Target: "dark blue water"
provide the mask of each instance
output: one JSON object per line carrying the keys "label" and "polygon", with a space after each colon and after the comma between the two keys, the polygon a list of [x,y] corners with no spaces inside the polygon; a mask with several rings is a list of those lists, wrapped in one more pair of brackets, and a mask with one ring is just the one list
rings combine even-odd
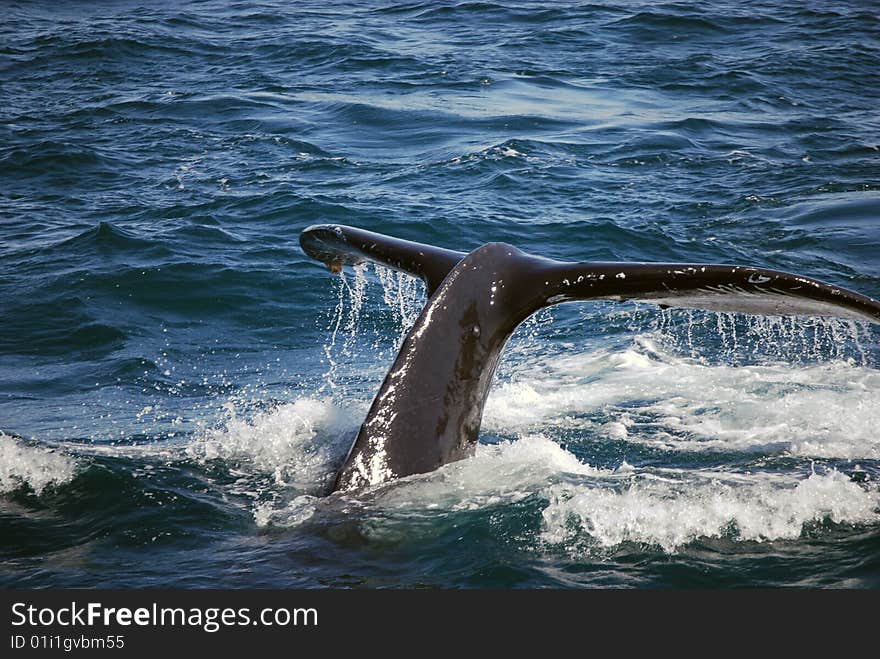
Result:
{"label": "dark blue water", "polygon": [[0,584],[7,586],[346,587],[629,587],[802,586],[877,587],[880,582],[880,333],[846,321],[783,320],[586,303],[541,313],[514,337],[486,411],[480,449],[471,459],[353,497],[321,497],[424,295],[412,281],[372,269],[335,278],[300,252],[297,234],[313,222],[338,222],[465,251],[498,239],[556,258],[741,263],[799,272],[880,298],[880,14],[871,2],[758,3],[384,2],[4,3],[0,42]]}

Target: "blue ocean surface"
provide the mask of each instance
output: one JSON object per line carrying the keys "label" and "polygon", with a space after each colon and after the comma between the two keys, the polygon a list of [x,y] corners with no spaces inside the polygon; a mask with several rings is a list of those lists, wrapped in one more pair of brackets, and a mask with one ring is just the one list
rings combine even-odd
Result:
{"label": "blue ocean surface", "polygon": [[755,317],[601,302],[569,304],[542,311],[516,331],[498,371],[474,457],[356,494],[324,496],[401,341],[425,300],[421,282],[371,265],[333,275],[301,252],[298,233],[314,223],[340,223],[466,252],[494,240],[557,259],[733,263],[797,272],[880,299],[880,13],[875,3],[831,1],[698,2],[216,1],[195,2],[7,2],[0,27],[0,585],[7,587],[446,587],[880,587],[880,329],[848,320]]}

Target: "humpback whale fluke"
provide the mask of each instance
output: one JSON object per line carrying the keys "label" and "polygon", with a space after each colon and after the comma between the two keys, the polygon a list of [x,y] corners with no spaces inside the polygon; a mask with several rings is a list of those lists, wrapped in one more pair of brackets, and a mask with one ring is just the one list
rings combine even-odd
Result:
{"label": "humpback whale fluke", "polygon": [[429,299],[402,346],[375,399],[335,483],[334,490],[352,490],[412,474],[428,472],[470,454],[476,443],[485,402],[502,350],[518,325],[542,307],[570,301],[597,299],[649,301],[661,306],[772,315],[836,316],[880,324],[880,302],[846,289],[782,271],[731,265],[585,262],[563,262],[532,255],[504,243],[488,243],[467,254],[337,225],[317,225],[304,230],[299,240],[305,252],[335,270],[367,259],[424,279]]}

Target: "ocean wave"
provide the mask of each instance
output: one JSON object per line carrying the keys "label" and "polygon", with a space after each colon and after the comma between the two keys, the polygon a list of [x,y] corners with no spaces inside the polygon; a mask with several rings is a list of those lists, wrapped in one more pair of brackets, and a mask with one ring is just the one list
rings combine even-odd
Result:
{"label": "ocean wave", "polygon": [[548,490],[550,502],[542,513],[544,526],[541,538],[550,546],[560,546],[575,554],[589,553],[594,547],[608,548],[630,543],[660,546],[666,553],[673,553],[699,538],[724,538],[737,542],[763,542],[797,540],[811,527],[828,523],[841,526],[876,525],[880,520],[880,493],[875,488],[865,489],[837,470],[822,474],[813,474],[792,484],[789,478],[767,475],[749,478],[720,474],[702,475],[676,480],[653,478],[635,479],[618,488],[559,485]]}
{"label": "ocean wave", "polygon": [[678,38],[694,39],[707,36],[712,37],[730,32],[715,14],[711,15],[680,12],[642,11],[610,22],[606,27],[630,30],[643,39],[668,39],[671,33]]}
{"label": "ocean wave", "polygon": [[240,419],[236,416],[234,404],[227,407],[227,420],[219,429],[206,431],[191,442],[187,449],[188,454],[201,462],[220,460],[237,466],[238,470],[254,470],[271,476],[275,484],[312,494],[324,492],[331,484],[331,480],[349,447],[356,426],[352,421],[351,411],[318,399],[300,398],[293,402],[259,414],[249,419]]}
{"label": "ocean wave", "polygon": [[[124,329],[109,322],[103,322],[89,314],[81,299],[76,298],[57,298],[50,300],[18,305],[9,309],[13,312],[0,330],[0,346],[6,354],[31,355],[65,355],[72,359],[95,359],[105,356],[122,345],[128,336]],[[46,318],[51,318],[52,322],[48,323]]]}
{"label": "ocean wave", "polygon": [[[77,252],[82,249],[93,250],[106,250],[112,252],[150,250],[153,255],[160,257],[171,252],[167,248],[163,249],[162,244],[158,241],[149,239],[132,231],[120,227],[108,221],[101,221],[96,226],[86,229],[77,235],[45,248],[52,251],[66,251]],[[157,254],[155,250],[160,250]]]}
{"label": "ocean wave", "polygon": [[880,385],[880,370],[843,361],[799,367],[784,364],[737,366],[701,363],[668,355],[651,342],[620,352],[600,352],[558,356],[544,363],[540,377],[530,370],[491,391],[484,414],[484,427],[491,432],[509,433],[538,428],[573,428],[608,439],[620,439],[670,451],[750,452],[831,458],[880,460],[880,441],[875,430],[880,422],[880,403],[874,393]]}
{"label": "ocean wave", "polygon": [[119,167],[126,164],[126,160],[117,155],[111,155],[107,150],[95,148],[81,143],[44,140],[28,144],[7,146],[0,153],[0,168],[16,179],[60,177],[64,180],[71,180],[70,176],[81,176],[86,173],[90,176],[114,178]]}
{"label": "ocean wave", "polygon": [[[736,543],[793,541],[824,527],[871,527],[880,522],[880,493],[874,485],[866,487],[834,469],[802,476],[761,471],[676,470],[632,466],[623,461],[617,468],[595,468],[578,460],[575,456],[542,435],[526,435],[514,441],[479,446],[474,457],[447,465],[430,474],[412,476],[373,488],[357,498],[321,500],[306,494],[256,505],[254,516],[260,526],[297,527],[320,514],[352,518],[370,542],[400,542],[403,525],[413,534],[435,534],[456,519],[463,525],[469,524],[459,515],[521,515],[526,501],[540,518],[540,532],[534,539],[530,550],[540,552],[561,550],[575,558],[633,543],[658,547],[668,554],[676,553],[699,539],[720,538]],[[440,524],[432,531],[424,525],[433,518]]]}
{"label": "ocean wave", "polygon": [[47,488],[62,486],[73,480],[77,474],[79,466],[76,459],[50,448],[25,443],[0,431],[0,493],[5,494],[20,491],[28,491],[40,496]]}

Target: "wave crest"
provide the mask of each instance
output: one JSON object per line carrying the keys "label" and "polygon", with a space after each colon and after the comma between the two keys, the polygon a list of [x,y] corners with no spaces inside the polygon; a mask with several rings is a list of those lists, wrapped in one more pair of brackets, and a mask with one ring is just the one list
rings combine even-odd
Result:
{"label": "wave crest", "polygon": [[78,464],[74,459],[53,449],[26,444],[0,431],[0,493],[9,493],[25,489],[29,489],[38,496],[49,486],[58,486],[70,482],[76,476]]}

